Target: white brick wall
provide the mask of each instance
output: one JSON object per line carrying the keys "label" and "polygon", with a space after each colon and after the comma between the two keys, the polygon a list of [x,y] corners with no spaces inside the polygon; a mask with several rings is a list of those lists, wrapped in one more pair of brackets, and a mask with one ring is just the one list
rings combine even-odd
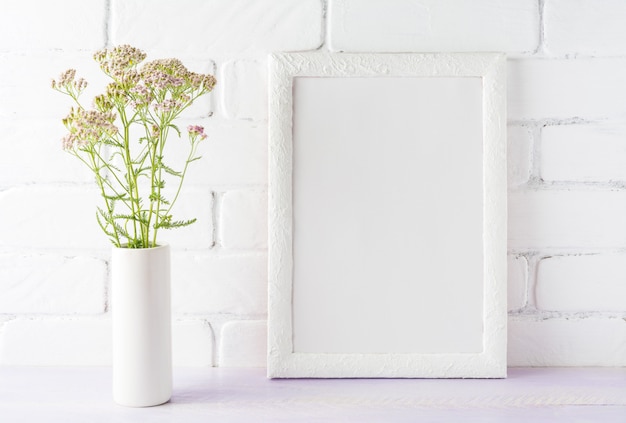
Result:
{"label": "white brick wall", "polygon": [[190,313],[203,314],[265,315],[267,307],[267,276],[267,254],[218,255],[202,253],[177,253],[173,255],[172,266],[173,282],[172,291],[172,307],[174,313],[186,314]]}
{"label": "white brick wall", "polygon": [[222,334],[219,352],[220,356],[219,365],[225,367],[265,367],[266,363],[267,335],[266,325],[264,321],[236,321],[226,323],[222,329]]}
{"label": "white brick wall", "polygon": [[551,311],[605,311],[609,312],[622,311],[626,309],[626,256],[622,254],[596,254],[590,255],[556,256],[545,258],[539,263],[537,277],[537,285],[535,291],[537,309]]}
{"label": "white brick wall", "polygon": [[626,248],[626,218],[626,192],[615,190],[593,190],[587,188],[578,190],[568,189],[528,190],[509,193],[509,247],[518,249],[573,248],[583,249],[588,248]]}
{"label": "white brick wall", "polygon": [[267,85],[267,66],[259,60],[233,60],[224,64],[220,76],[223,76],[222,82],[224,90],[228,95],[222,97],[224,111],[229,118],[235,119],[262,120],[266,118],[267,112],[267,103],[266,99]]}
{"label": "white brick wall", "polygon": [[267,246],[267,193],[262,191],[240,190],[227,192],[223,195],[220,213],[220,236],[222,245],[228,249],[265,249]]}
{"label": "white brick wall", "polygon": [[[74,158],[61,149],[61,139],[65,133],[64,127],[60,125],[58,119],[16,120],[9,118],[0,118],[0,124],[3,129],[0,145],[0,185],[11,186],[38,183],[68,182],[75,183],[79,182],[89,183],[93,181],[93,176],[90,171]],[[41,166],[47,160],[54,162],[55,166]],[[37,142],[42,138],[42,134],[47,134],[45,138],[50,137],[45,143]],[[32,147],[37,144],[37,148]]]}
{"label": "white brick wall", "polygon": [[411,51],[486,51],[531,52],[537,49],[539,38],[539,11],[538,2],[534,0],[475,0],[470,2],[462,0],[441,1],[435,0],[388,0],[383,2],[375,0],[329,0],[328,33],[328,46],[333,51],[365,51],[369,52],[384,51],[402,52]]}
{"label": "white brick wall", "polygon": [[4,325],[0,350],[0,364],[5,365],[105,365],[111,363],[111,325],[109,320],[97,318],[83,319],[49,318],[50,319],[19,318],[8,322]]}
{"label": "white brick wall", "polygon": [[[68,98],[51,89],[50,82],[66,69],[73,67],[80,71],[76,74],[88,80],[90,85],[85,92],[85,99],[89,99],[101,92],[107,81],[96,63],[92,59],[93,51],[75,52],[70,47],[65,51],[39,51],[31,52],[22,49],[6,51],[0,50],[0,103],[0,118],[6,117],[25,125],[39,122],[41,118],[47,118],[58,119],[66,116],[69,110]],[[90,106],[90,100],[85,104]]]}
{"label": "white brick wall", "polygon": [[[56,185],[34,184],[32,185],[20,185],[8,188],[0,193],[0,247],[11,248],[17,247],[28,248],[33,247],[41,249],[84,248],[89,249],[106,247],[108,241],[103,237],[95,218],[95,206],[100,204],[96,188],[89,185]],[[56,166],[53,162],[41,162],[41,166]],[[50,141],[58,144],[57,140]]]}
{"label": "white brick wall", "polygon": [[514,319],[509,322],[508,351],[508,361],[510,366],[626,366],[626,324],[622,318],[583,318],[577,319],[557,318],[543,320],[527,319],[520,320]]}
{"label": "white brick wall", "polygon": [[508,288],[507,292],[508,296],[508,310],[513,311],[522,309],[526,305],[527,299],[528,262],[527,259],[522,256],[509,256],[507,264],[508,266]]}
{"label": "white brick wall", "polygon": [[[20,318],[5,323],[0,344],[0,365],[46,365],[50,366],[77,365],[111,365],[112,358],[111,335],[111,320],[102,318],[77,319],[59,318],[40,319],[30,318]],[[172,323],[172,349],[174,366],[209,366],[213,364],[214,339],[212,329],[208,323],[202,320],[177,320]]]}
{"label": "white brick wall", "polygon": [[3,1],[0,17],[0,28],[2,28],[2,37],[0,37],[0,50],[38,50],[63,48],[69,50],[85,49],[90,50],[101,48],[105,42],[105,27],[103,23],[106,16],[106,0],[94,0],[87,2],[80,0],[65,0],[61,3],[49,2],[37,0],[23,0],[19,1]]}
{"label": "white brick wall", "polygon": [[522,185],[528,182],[531,174],[532,154],[532,132],[530,128],[522,126],[508,126],[508,160],[507,164],[508,176],[508,184],[512,187]]}
{"label": "white brick wall", "polygon": [[129,43],[153,51],[159,51],[169,55],[195,57],[210,53],[213,57],[242,56],[262,56],[271,51],[286,50],[306,50],[318,48],[322,42],[322,22],[323,5],[320,0],[273,0],[269,2],[261,2],[254,0],[231,0],[227,1],[213,0],[179,0],[175,2],[167,0],[112,0],[111,41],[115,44]]}
{"label": "white brick wall", "polygon": [[550,0],[546,2],[544,18],[545,26],[545,47],[550,54],[555,56],[564,55],[624,55],[626,51],[626,42],[624,24],[626,17],[626,3],[621,0]]}
{"label": "white brick wall", "polygon": [[541,167],[540,171],[542,179],[548,181],[573,181],[588,182],[621,181],[626,180],[626,126],[622,123],[596,123],[592,124],[564,125],[548,126],[542,130],[541,160]]}
{"label": "white brick wall", "polygon": [[566,60],[545,57],[531,58],[510,60],[508,68],[508,108],[509,118],[514,120],[569,119],[573,118],[594,119],[617,118],[624,115],[626,104],[626,79],[622,77],[626,71],[626,58],[605,58]]}
{"label": "white brick wall", "polygon": [[236,185],[246,186],[255,185],[263,186],[267,184],[267,125],[263,122],[230,122],[226,124],[214,124],[209,120],[205,126],[209,138],[200,145],[199,152],[202,156],[202,162],[196,163],[199,165],[189,168],[189,180],[202,181],[213,186]]}
{"label": "white brick wall", "polygon": [[107,278],[107,267],[104,261],[88,257],[65,257],[53,254],[18,254],[0,253],[0,292],[0,309],[3,313],[24,314],[94,314],[104,313],[105,309]]}
{"label": "white brick wall", "polygon": [[109,247],[94,221],[94,206],[98,200],[90,174],[58,147],[63,131],[60,120],[68,111],[67,99],[49,89],[50,79],[72,66],[90,81],[86,99],[99,92],[106,82],[90,55],[101,47],[130,42],[146,50],[150,58],[177,56],[195,71],[216,73],[218,86],[211,96],[188,112],[182,125],[197,123],[205,125],[210,138],[199,147],[204,159],[192,166],[177,215],[198,218],[196,225],[164,237],[173,247],[174,361],[179,365],[264,366],[266,325],[267,171],[267,54],[276,51],[301,50],[386,52],[435,51],[505,51],[510,57],[508,68],[509,296],[509,357],[511,365],[626,365],[626,256],[626,25],[626,3],[620,0],[388,0],[230,0],[132,0],[60,1],[25,0],[5,2],[0,15],[0,310],[0,364],[106,364],[110,363]]}

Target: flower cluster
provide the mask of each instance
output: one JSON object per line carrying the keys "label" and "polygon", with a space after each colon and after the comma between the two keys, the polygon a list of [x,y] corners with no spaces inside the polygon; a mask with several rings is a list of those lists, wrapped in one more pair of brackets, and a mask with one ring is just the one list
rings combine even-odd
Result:
{"label": "flower cluster", "polygon": [[160,60],[155,60],[147,63],[142,67],[141,76],[145,81],[146,85],[153,89],[162,89],[169,88],[173,89],[182,86],[185,82],[185,77],[189,72],[179,60],[175,59],[162,59]]}
{"label": "flower cluster", "polygon": [[87,111],[81,108],[71,108],[69,115],[62,121],[69,132],[63,139],[63,149],[83,148],[114,136],[118,133],[118,129],[114,124],[116,117],[113,112],[102,112],[95,110],[91,110]]}
{"label": "flower cluster", "polygon": [[143,107],[147,107],[154,99],[151,90],[147,89],[145,85],[136,85],[128,91],[132,98],[131,105],[136,109]]}
{"label": "flower cluster", "polygon": [[[214,76],[191,72],[177,59],[156,60],[145,63],[146,53],[134,47],[124,45],[96,52],[94,58],[104,73],[112,79],[104,93],[95,97],[93,109],[86,109],[78,100],[88,83],[83,79],[77,79],[75,69],[68,70],[52,83],[52,88],[70,96],[77,103],[63,121],[69,133],[63,138],[63,148],[76,156],[93,171],[104,202],[104,208],[98,208],[98,223],[115,246],[127,245],[131,248],[147,248],[157,245],[157,230],[190,225],[194,220],[173,221],[171,210],[178,197],[189,164],[201,157],[196,155],[198,143],[207,138],[203,127],[195,125],[188,126],[189,153],[180,170],[176,170],[164,161],[164,148],[171,130],[181,136],[174,120],[199,97],[211,91],[216,83]],[[174,178],[173,200],[165,199],[167,179]],[[144,134],[133,140],[130,134]]]}
{"label": "flower cluster", "polygon": [[198,137],[202,140],[206,139],[208,137],[207,136],[204,132],[204,127],[196,125],[189,125],[188,128],[188,132],[190,137],[198,138]]}
{"label": "flower cluster", "polygon": [[145,80],[147,85],[154,89],[175,88],[187,84],[194,90],[212,90],[216,83],[214,76],[195,73],[190,71],[177,59],[163,59],[161,60],[155,60],[148,63],[142,68],[141,77]]}
{"label": "flower cluster", "polygon": [[76,70],[70,69],[64,72],[59,76],[58,80],[52,80],[51,85],[53,89],[70,91],[77,96],[88,86],[87,81],[82,78],[75,80]]}
{"label": "flower cluster", "polygon": [[146,54],[139,49],[128,45],[122,45],[109,50],[104,49],[99,51],[94,54],[94,60],[99,63],[102,70],[117,82],[123,82],[127,80],[131,80],[137,77],[133,69],[146,58]]}

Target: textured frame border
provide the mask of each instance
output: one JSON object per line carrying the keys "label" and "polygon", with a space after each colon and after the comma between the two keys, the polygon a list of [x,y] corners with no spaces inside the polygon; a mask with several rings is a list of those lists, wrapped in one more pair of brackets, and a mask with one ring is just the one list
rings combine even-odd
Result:
{"label": "textured frame border", "polygon": [[[343,377],[384,378],[506,378],[507,281],[506,264],[507,185],[506,180],[506,92],[505,55],[499,53],[369,54],[281,53],[269,56],[269,188],[268,211],[269,215],[268,378],[339,378]],[[483,82],[483,210],[484,293],[483,298],[484,349],[481,353],[409,354],[341,354],[297,353],[293,351],[292,302],[292,274],[293,266],[292,243],[292,128],[293,117],[292,94],[293,78],[302,76],[315,77],[481,77]]]}

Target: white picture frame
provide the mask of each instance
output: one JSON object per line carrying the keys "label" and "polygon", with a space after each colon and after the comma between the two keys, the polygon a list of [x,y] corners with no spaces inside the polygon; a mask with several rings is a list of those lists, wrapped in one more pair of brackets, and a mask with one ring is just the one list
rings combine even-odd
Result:
{"label": "white picture frame", "polygon": [[317,52],[272,54],[269,61],[269,227],[268,378],[506,378],[506,232],[506,102],[505,55],[498,53],[404,54],[332,54]]}

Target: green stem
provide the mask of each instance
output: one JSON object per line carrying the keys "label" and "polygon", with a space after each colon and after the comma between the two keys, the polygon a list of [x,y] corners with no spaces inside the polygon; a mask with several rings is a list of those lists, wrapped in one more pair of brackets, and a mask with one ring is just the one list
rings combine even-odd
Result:
{"label": "green stem", "polygon": [[[137,180],[133,167],[132,158],[130,151],[130,136],[129,132],[130,126],[126,117],[124,105],[118,105],[118,109],[124,130],[123,141],[124,155],[123,155],[127,173],[128,190],[130,195],[130,200],[132,212],[132,215],[139,217],[140,210],[139,195]],[[135,240],[138,238],[137,224],[137,220],[133,220],[133,232]],[[143,235],[143,226],[140,221],[140,229]]]}
{"label": "green stem", "polygon": [[173,199],[170,204],[170,206],[166,212],[166,216],[170,214],[171,210],[178,198],[181,191],[184,179],[188,169],[189,165],[193,159],[197,150],[198,142],[196,139],[193,139],[191,143],[192,145],[190,152],[186,161],[182,172],[180,178],[176,193]]}
{"label": "green stem", "polygon": [[[112,219],[113,213],[111,205],[107,198],[102,176],[100,175],[99,168],[101,168],[97,165],[95,156],[90,148],[90,150],[88,150],[91,161],[92,169],[95,173],[97,185],[99,186],[106,208],[110,218]],[[112,225],[113,233],[115,237],[115,241],[114,243],[117,248],[121,247],[121,244],[116,226]],[[74,154],[82,160],[79,155],[74,152]]]}
{"label": "green stem", "polygon": [[[158,181],[158,184],[156,184],[156,199],[157,197],[155,216],[155,220],[153,236],[153,245],[156,246],[157,242],[157,236],[160,222],[159,221],[160,217],[161,201],[162,173],[162,163],[159,163],[155,170],[154,168],[152,173],[154,178],[155,171],[158,175],[157,177]],[[172,121],[163,122],[164,128],[161,132],[159,141],[158,145],[159,149],[159,154],[157,158],[157,163],[163,156],[163,152],[165,144],[169,131],[169,125]],[[153,188],[154,190],[154,183]]]}

